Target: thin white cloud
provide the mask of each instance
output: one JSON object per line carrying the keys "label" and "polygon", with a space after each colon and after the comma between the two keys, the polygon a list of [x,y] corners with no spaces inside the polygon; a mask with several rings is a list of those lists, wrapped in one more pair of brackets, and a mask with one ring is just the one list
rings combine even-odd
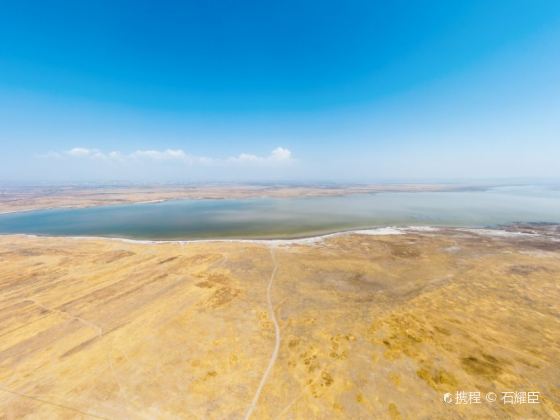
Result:
{"label": "thin white cloud", "polygon": [[290,150],[286,148],[281,147],[277,147],[277,148],[273,150],[271,154],[271,158],[274,160],[281,161],[287,161],[292,159],[292,154]]}
{"label": "thin white cloud", "polygon": [[256,163],[260,164],[289,162],[293,160],[291,150],[281,147],[277,147],[267,156],[258,156],[256,155],[243,153],[235,157],[228,158],[229,161],[237,163]]}
{"label": "thin white cloud", "polygon": [[204,164],[211,163],[212,159],[205,157],[191,155],[180,149],[168,149],[164,150],[138,150],[129,154],[124,157],[125,160],[150,161],[176,161],[191,164]]}
{"label": "thin white cloud", "polygon": [[80,147],[76,147],[62,152],[50,152],[41,156],[44,157],[62,158],[65,157],[82,158],[103,159],[116,158],[115,151],[108,154],[102,152],[98,149],[92,149]]}
{"label": "thin white cloud", "polygon": [[142,159],[165,160],[184,160],[189,157],[183,150],[179,149],[175,150],[171,149],[161,151],[157,150],[138,150],[132,153],[129,157]]}
{"label": "thin white cloud", "polygon": [[292,153],[289,149],[281,147],[274,148],[269,155],[261,156],[253,154],[243,153],[236,156],[225,158],[216,158],[191,155],[181,149],[149,150],[139,150],[129,153],[123,153],[119,151],[104,152],[98,149],[79,147],[60,152],[50,152],[39,157],[46,158],[54,158],[59,159],[64,158],[105,160],[115,162],[179,162],[191,165],[200,164],[215,164],[219,165],[228,164],[255,164],[259,165],[274,164],[285,164],[293,161]]}
{"label": "thin white cloud", "polygon": [[95,154],[99,153],[99,151],[95,149],[90,149],[78,147],[77,147],[70,150],[66,151],[66,154],[70,156],[82,157],[87,156],[91,156]]}

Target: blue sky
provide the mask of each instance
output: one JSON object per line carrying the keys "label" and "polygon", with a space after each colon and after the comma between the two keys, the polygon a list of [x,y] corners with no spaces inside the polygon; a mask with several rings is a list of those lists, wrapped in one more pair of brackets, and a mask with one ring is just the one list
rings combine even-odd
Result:
{"label": "blue sky", "polygon": [[351,182],[453,180],[500,178],[560,178],[560,1],[344,1],[251,1],[107,1],[85,2],[27,1],[3,1],[0,21],[0,181],[31,183],[122,180],[139,181],[347,181]]}

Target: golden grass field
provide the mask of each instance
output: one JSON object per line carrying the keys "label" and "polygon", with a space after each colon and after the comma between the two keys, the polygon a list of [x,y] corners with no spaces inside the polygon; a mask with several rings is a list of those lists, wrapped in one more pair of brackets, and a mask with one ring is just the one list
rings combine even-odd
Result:
{"label": "golden grass field", "polygon": [[[320,419],[336,418],[361,419],[560,418],[560,241],[554,237],[486,235],[464,230],[445,229],[437,231],[413,231],[399,235],[340,235],[314,243],[229,242],[143,243],[117,240],[0,236],[0,418],[213,419]],[[459,405],[442,402],[443,393],[461,391],[491,392],[518,391],[540,392],[539,404],[506,405],[501,402]],[[272,357],[279,337],[277,357]]]}

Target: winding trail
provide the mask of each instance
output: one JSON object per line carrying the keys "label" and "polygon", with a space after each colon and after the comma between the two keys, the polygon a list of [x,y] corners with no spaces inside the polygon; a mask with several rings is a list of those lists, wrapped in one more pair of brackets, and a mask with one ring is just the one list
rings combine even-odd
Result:
{"label": "winding trail", "polygon": [[244,418],[245,420],[249,420],[258,402],[261,393],[265,385],[277,359],[281,340],[280,328],[275,315],[271,297],[271,291],[274,278],[278,268],[273,246],[270,246],[270,252],[273,265],[273,269],[270,276],[267,288],[267,303],[269,316],[274,325],[275,333],[275,346],[268,364],[253,398]]}

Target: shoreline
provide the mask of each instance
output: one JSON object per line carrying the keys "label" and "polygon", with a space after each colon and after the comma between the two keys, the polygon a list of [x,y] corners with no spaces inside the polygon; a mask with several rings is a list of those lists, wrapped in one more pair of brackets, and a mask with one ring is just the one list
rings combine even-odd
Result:
{"label": "shoreline", "polygon": [[272,246],[293,245],[312,245],[331,238],[352,235],[378,236],[399,235],[418,233],[433,233],[447,230],[501,238],[517,238],[521,237],[530,238],[546,238],[555,241],[560,241],[560,239],[540,233],[532,233],[511,231],[501,228],[475,227],[439,226],[421,225],[419,226],[388,226],[365,229],[354,229],[296,238],[275,238],[262,239],[226,238],[169,240],[145,239],[138,239],[102,236],[57,236],[20,233],[0,234],[0,236],[17,236],[33,238],[54,238],[84,240],[100,240],[124,242],[124,243],[156,245],[163,244],[176,244],[217,243],[235,243],[256,244]]}
{"label": "shoreline", "polygon": [[[32,208],[16,210],[10,210],[0,211],[0,216],[8,214],[23,213],[35,212],[53,210],[76,209],[76,210],[102,207],[106,207],[122,205],[129,205],[152,204],[156,204],[164,202],[176,200],[174,199],[156,199],[158,200],[136,201],[120,203],[101,204],[97,204],[71,205],[44,207]],[[187,198],[186,200],[191,200],[191,198]]]}

